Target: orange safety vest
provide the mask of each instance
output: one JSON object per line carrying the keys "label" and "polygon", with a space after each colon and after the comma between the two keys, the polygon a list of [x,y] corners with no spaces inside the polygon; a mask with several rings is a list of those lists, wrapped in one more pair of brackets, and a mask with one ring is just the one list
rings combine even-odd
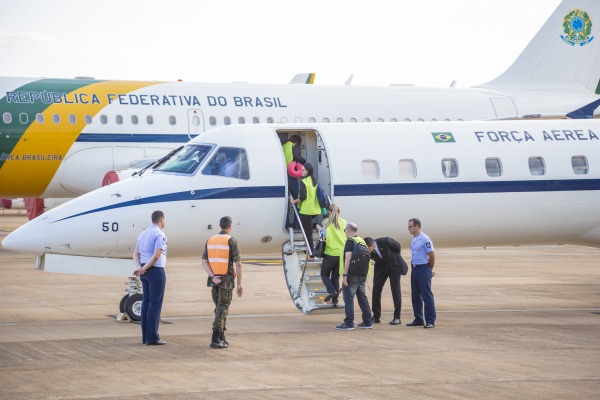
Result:
{"label": "orange safety vest", "polygon": [[229,257],[230,251],[228,242],[231,236],[226,234],[217,234],[209,239],[207,243],[207,251],[208,259],[212,272],[216,275],[227,275],[229,264]]}

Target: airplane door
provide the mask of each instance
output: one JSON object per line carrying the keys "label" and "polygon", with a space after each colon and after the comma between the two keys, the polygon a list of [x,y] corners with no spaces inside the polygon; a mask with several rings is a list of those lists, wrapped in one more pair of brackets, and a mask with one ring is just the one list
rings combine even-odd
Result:
{"label": "airplane door", "polygon": [[204,127],[204,123],[203,112],[198,109],[190,109],[188,112],[188,135],[190,139],[194,138],[205,131]]}
{"label": "airplane door", "polygon": [[507,97],[501,97],[497,98],[489,98],[494,108],[497,118],[506,118],[515,117],[518,115],[516,107],[512,99]]}

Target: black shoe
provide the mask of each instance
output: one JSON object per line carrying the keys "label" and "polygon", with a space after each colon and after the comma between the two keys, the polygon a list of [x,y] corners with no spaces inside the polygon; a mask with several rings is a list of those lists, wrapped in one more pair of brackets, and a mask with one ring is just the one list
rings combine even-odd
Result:
{"label": "black shoe", "polygon": [[423,323],[417,321],[414,321],[405,325],[409,326],[423,326]]}
{"label": "black shoe", "polygon": [[211,348],[218,349],[227,348],[228,346],[228,345],[221,341],[217,341],[215,342],[211,342],[210,345]]}
{"label": "black shoe", "polygon": [[324,299],[324,300],[322,301],[327,302],[331,300],[337,300],[337,299],[339,295],[338,293],[329,293]]}
{"label": "black shoe", "polygon": [[159,341],[148,343],[145,344],[147,345],[163,345],[167,344],[167,342],[163,340],[157,340]]}
{"label": "black shoe", "polygon": [[436,326],[433,324],[426,324],[424,327],[424,329],[428,329],[433,328]]}
{"label": "black shoe", "polygon": [[381,322],[379,318],[374,318],[372,322],[375,323],[380,323]]}

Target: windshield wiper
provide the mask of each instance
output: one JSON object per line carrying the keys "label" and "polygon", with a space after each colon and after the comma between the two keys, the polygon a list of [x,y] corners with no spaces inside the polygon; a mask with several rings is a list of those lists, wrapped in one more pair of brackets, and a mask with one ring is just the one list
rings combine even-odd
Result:
{"label": "windshield wiper", "polygon": [[145,171],[151,167],[152,167],[153,170],[157,168],[172,157],[174,155],[181,150],[184,146],[180,146],[161,158],[156,161],[155,162],[148,165],[139,171],[132,174],[132,176],[138,175],[141,176]]}

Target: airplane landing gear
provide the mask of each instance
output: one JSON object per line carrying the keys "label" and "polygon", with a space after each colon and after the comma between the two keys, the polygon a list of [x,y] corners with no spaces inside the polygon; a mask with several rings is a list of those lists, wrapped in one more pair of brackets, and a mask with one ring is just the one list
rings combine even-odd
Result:
{"label": "airplane landing gear", "polygon": [[142,296],[142,286],[138,277],[129,277],[126,283],[126,290],[127,294],[121,299],[119,307],[120,314],[116,317],[119,322],[136,321],[134,322],[140,321],[141,317]]}

